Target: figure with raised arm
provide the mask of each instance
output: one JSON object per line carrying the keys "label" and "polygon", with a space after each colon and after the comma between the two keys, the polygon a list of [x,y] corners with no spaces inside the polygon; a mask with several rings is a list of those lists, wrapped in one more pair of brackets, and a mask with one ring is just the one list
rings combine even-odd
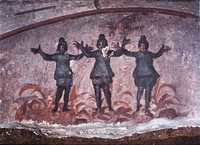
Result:
{"label": "figure with raised arm", "polygon": [[97,108],[95,108],[96,111],[101,112],[101,89],[102,89],[107,102],[108,108],[110,112],[114,111],[112,107],[111,97],[110,84],[112,83],[112,79],[114,76],[115,75],[113,71],[112,70],[110,63],[110,57],[118,57],[122,55],[123,54],[121,50],[121,49],[115,51],[111,49],[108,47],[108,43],[106,39],[104,34],[100,34],[96,44],[97,50],[92,51],[88,49],[87,44],[85,48],[83,45],[83,41],[81,44],[77,42],[73,43],[77,46],[77,48],[81,49],[85,56],[89,58],[95,58],[95,63],[90,75],[90,80],[91,78],[94,89],[96,100],[96,104]]}
{"label": "figure with raised arm", "polygon": [[[158,72],[155,69],[153,65],[153,60],[161,56],[163,53],[168,51],[169,50],[170,50],[169,46],[166,46],[163,44],[159,51],[156,53],[154,53],[148,50],[149,46],[149,44],[147,40],[145,35],[142,35],[139,40],[138,45],[139,51],[135,52],[128,51],[127,49],[123,48],[122,48],[125,55],[129,56],[130,57],[135,57],[136,59],[136,66],[133,72],[134,82],[138,89],[137,92],[137,104],[136,111],[137,113],[140,109],[141,105],[140,106],[140,101],[144,91],[145,91],[145,114],[152,117],[153,115],[149,109],[150,105],[151,97],[152,90],[156,82],[158,77],[160,76]],[[125,38],[124,41],[129,40]]]}
{"label": "figure with raised arm", "polygon": [[71,68],[70,67],[70,61],[73,60],[80,60],[84,55],[83,53],[76,55],[69,54],[67,53],[68,47],[67,43],[63,37],[60,37],[59,40],[57,48],[57,52],[53,54],[48,54],[42,51],[42,50],[39,44],[39,48],[31,48],[31,51],[35,54],[39,53],[45,61],[52,61],[56,62],[56,68],[54,74],[54,78],[56,81],[57,91],[56,93],[55,104],[53,108],[53,112],[55,112],[58,110],[58,106],[59,102],[62,97],[63,91],[64,93],[64,105],[62,110],[63,112],[67,112],[71,109],[68,109],[68,104],[69,96],[72,84],[73,84],[73,73]]}

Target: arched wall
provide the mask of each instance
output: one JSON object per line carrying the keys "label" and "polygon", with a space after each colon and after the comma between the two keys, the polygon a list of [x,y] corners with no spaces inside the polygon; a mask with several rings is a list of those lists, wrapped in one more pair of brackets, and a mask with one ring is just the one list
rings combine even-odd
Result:
{"label": "arched wall", "polygon": [[[185,13],[173,14],[145,12],[135,11],[126,11],[111,13],[103,13],[107,10],[101,9],[102,13],[69,19],[64,20],[34,28],[23,31],[12,36],[2,38],[0,42],[1,62],[1,78],[0,82],[1,88],[0,92],[1,96],[0,109],[1,116],[0,121],[3,124],[14,122],[28,123],[32,121],[36,123],[69,125],[75,125],[85,123],[89,123],[102,121],[106,123],[132,122],[136,125],[142,123],[148,123],[155,119],[165,117],[172,119],[182,118],[186,120],[192,117],[198,119],[199,88],[199,69],[198,28],[199,26],[196,15],[191,14],[184,17],[180,14],[187,14]],[[111,65],[115,75],[111,88],[112,96],[112,104],[115,112],[111,114],[108,111],[104,95],[102,97],[103,105],[105,112],[99,115],[93,111],[95,104],[94,92],[91,80],[88,79],[94,63],[94,59],[85,57],[78,61],[72,61],[71,66],[74,73],[74,80],[69,103],[72,110],[71,113],[63,113],[61,110],[63,104],[61,100],[59,110],[55,115],[51,112],[56,90],[56,85],[53,77],[56,63],[44,61],[40,55],[35,55],[31,53],[30,48],[37,48],[39,44],[44,52],[51,54],[55,53],[57,42],[59,37],[64,37],[68,43],[70,54],[78,54],[81,52],[72,45],[74,41],[83,42],[96,49],[96,41],[100,33],[105,34],[109,44],[118,42],[121,44],[124,37],[131,39],[131,43],[126,48],[131,51],[138,51],[137,45],[139,39],[142,34],[146,34],[150,47],[150,51],[157,52],[163,43],[173,48],[154,61],[154,65],[160,76],[157,86],[152,93],[151,110],[154,115],[154,119],[145,116],[143,111],[135,114],[137,88],[135,87],[132,73],[135,66],[135,59],[124,55],[117,58],[111,58]],[[144,96],[141,103],[144,108]]]}

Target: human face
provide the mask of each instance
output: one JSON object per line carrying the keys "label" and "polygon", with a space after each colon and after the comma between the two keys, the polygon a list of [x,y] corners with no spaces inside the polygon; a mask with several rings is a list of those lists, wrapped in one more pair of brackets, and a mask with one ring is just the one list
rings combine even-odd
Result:
{"label": "human face", "polygon": [[145,44],[141,43],[139,49],[139,50],[143,52],[146,51],[145,46]]}
{"label": "human face", "polygon": [[99,50],[100,49],[102,49],[106,46],[105,45],[101,40],[98,45]]}
{"label": "human face", "polygon": [[63,44],[62,46],[61,44],[59,51],[60,53],[64,54],[65,51],[64,50]]}

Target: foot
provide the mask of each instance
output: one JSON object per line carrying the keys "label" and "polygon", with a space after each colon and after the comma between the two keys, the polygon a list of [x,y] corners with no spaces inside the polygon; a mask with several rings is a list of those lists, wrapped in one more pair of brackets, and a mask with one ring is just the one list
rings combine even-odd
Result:
{"label": "foot", "polygon": [[141,104],[138,104],[136,110],[136,112],[139,112],[140,110]]}
{"label": "foot", "polygon": [[69,112],[71,110],[67,108],[63,108],[62,111],[65,112]]}
{"label": "foot", "polygon": [[52,112],[57,112],[58,108],[59,107],[53,107]]}
{"label": "foot", "polygon": [[101,112],[101,108],[94,108],[92,109],[96,112]]}
{"label": "foot", "polygon": [[111,106],[111,108],[109,108],[109,112],[114,112],[114,110]]}
{"label": "foot", "polygon": [[153,115],[149,109],[148,108],[145,112],[145,115],[151,117],[153,117]]}
{"label": "foot", "polygon": [[140,107],[137,107],[136,110],[136,112],[139,112],[140,111]]}

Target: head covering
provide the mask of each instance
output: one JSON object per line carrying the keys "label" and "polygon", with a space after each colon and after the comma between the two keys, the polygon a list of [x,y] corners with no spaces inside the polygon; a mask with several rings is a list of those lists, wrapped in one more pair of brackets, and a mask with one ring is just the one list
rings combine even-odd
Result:
{"label": "head covering", "polygon": [[146,36],[144,35],[143,34],[140,38],[139,42],[138,43],[138,47],[142,46],[141,45],[141,43],[145,45],[145,47],[146,51],[149,47],[149,44],[147,40],[146,41]]}
{"label": "head covering", "polygon": [[68,45],[64,38],[62,37],[60,37],[58,41],[57,51],[59,51],[61,46],[65,47],[64,48],[64,51],[67,51],[68,49]]}
{"label": "head covering", "polygon": [[96,44],[97,49],[98,47],[100,42],[104,42],[102,43],[106,46],[108,46],[108,43],[106,39],[104,34],[100,34]]}

